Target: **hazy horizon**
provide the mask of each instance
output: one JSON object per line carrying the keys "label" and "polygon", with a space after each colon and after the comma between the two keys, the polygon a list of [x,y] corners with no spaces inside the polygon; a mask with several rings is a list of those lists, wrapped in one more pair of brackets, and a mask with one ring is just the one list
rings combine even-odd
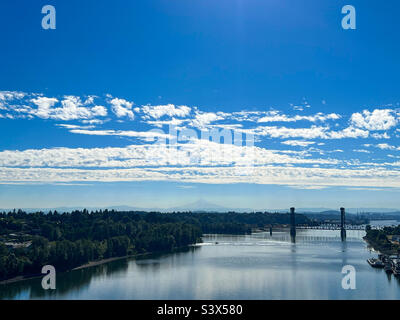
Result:
{"label": "hazy horizon", "polygon": [[[262,208],[242,207],[233,207],[223,206],[209,202],[203,199],[200,199],[191,203],[178,204],[172,207],[142,207],[133,205],[121,204],[116,204],[105,206],[90,206],[70,205],[54,207],[28,207],[0,208],[0,210],[56,210],[60,209],[71,210],[79,209],[78,210],[86,209],[91,210],[104,209],[127,210],[138,210],[151,211],[158,210],[164,212],[169,212],[182,210],[203,211],[213,211],[226,212],[231,210],[242,211],[267,211],[272,212],[277,211],[281,212],[288,211],[292,206],[285,208],[276,208],[266,207]],[[387,213],[400,211],[399,208],[390,208],[386,207],[376,208],[361,207],[353,208],[345,208],[347,212],[354,213],[372,212],[377,213]],[[328,207],[294,207],[299,212],[320,212],[333,210],[339,212],[340,212],[340,208]]]}

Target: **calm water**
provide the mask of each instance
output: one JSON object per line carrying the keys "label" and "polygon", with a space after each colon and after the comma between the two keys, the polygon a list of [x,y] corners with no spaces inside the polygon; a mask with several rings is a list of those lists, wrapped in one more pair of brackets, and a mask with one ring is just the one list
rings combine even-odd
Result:
{"label": "calm water", "polygon": [[[383,270],[370,268],[365,259],[377,254],[370,251],[362,238],[364,231],[348,231],[347,241],[342,244],[338,231],[299,230],[295,245],[291,242],[287,232],[274,232],[272,237],[267,233],[261,233],[245,236],[206,236],[203,244],[178,253],[147,257],[139,259],[125,259],[99,266],[57,275],[57,290],[52,292],[41,290],[40,279],[31,280],[0,287],[0,299],[7,299],[400,299],[400,283],[394,276],[388,277]],[[349,264],[356,268],[356,290],[345,290],[341,288],[342,267]]]}

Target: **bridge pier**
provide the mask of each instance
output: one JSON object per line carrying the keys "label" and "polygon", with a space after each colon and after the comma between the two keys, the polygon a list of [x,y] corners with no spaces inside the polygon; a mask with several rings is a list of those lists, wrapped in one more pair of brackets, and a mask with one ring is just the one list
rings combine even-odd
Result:
{"label": "bridge pier", "polygon": [[343,242],[346,238],[345,220],[345,208],[341,207],[340,209],[341,215],[341,238]]}
{"label": "bridge pier", "polygon": [[293,207],[291,208],[290,209],[290,236],[292,237],[293,241],[296,236],[296,230],[295,213],[295,208]]}

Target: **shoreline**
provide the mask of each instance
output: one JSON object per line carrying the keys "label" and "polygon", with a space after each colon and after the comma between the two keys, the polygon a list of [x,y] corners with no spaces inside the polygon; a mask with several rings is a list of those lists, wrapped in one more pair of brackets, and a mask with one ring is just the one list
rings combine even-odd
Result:
{"label": "shoreline", "polygon": [[44,275],[40,274],[42,275],[36,275],[32,276],[26,275],[25,276],[23,275],[12,278],[5,280],[0,281],[0,286],[2,285],[13,284],[11,283],[21,282],[26,280],[30,280],[40,278],[46,275],[42,274]]}
{"label": "shoreline", "polygon": [[135,255],[128,255],[126,256],[109,258],[96,261],[92,261],[80,266],[74,268],[65,272],[77,271],[75,270],[80,270],[92,267],[97,266],[111,262],[115,261],[129,258],[133,257],[137,257],[146,254],[139,254]]}
{"label": "shoreline", "polygon": [[[125,256],[109,258],[95,261],[92,261],[74,268],[66,271],[60,272],[61,273],[66,273],[74,271],[81,270],[109,263],[114,261],[131,258],[154,254],[158,253],[156,252],[148,252],[150,253],[133,254]],[[5,280],[0,281],[0,286],[23,281],[37,279],[37,278],[41,278],[46,275],[45,274],[42,274],[38,275],[32,275],[34,276],[27,275],[23,275],[12,278]]]}
{"label": "shoreline", "polygon": [[[66,273],[74,271],[81,270],[109,263],[115,261],[125,259],[141,257],[143,256],[157,254],[163,254],[172,253],[184,248],[189,248],[196,245],[197,243],[183,247],[179,247],[169,251],[149,252],[136,254],[132,254],[124,256],[119,257],[115,257],[93,261],[87,263],[66,271],[59,273]],[[41,278],[45,276],[45,274],[38,274],[34,275],[22,275],[12,278],[0,281],[0,286],[23,281],[36,279]]]}
{"label": "shoreline", "polygon": [[372,249],[381,254],[391,255],[396,254],[397,251],[394,249],[389,250],[381,249],[379,243],[374,242],[370,241],[366,236],[362,238]]}

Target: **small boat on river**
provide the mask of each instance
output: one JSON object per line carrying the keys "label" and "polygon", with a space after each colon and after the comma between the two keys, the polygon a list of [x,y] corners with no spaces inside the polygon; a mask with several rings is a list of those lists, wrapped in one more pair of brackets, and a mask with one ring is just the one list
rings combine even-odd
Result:
{"label": "small boat on river", "polygon": [[372,267],[377,268],[384,268],[385,264],[380,260],[375,258],[369,258],[371,259],[367,259],[367,261]]}

